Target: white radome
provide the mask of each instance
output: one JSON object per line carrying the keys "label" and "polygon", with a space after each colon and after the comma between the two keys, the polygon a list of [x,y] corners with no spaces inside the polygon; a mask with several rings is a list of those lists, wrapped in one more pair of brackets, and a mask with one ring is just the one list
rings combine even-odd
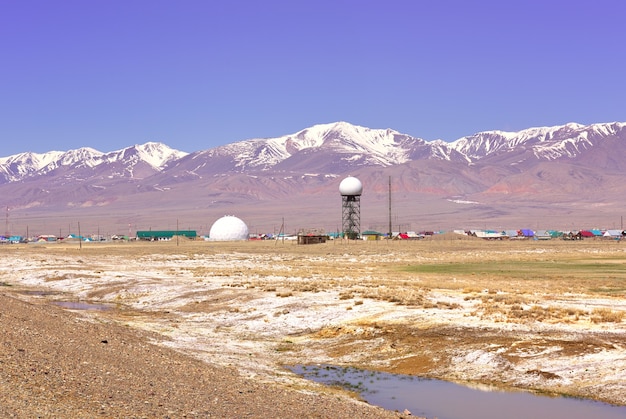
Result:
{"label": "white radome", "polygon": [[240,219],[234,216],[224,216],[213,223],[209,233],[209,240],[214,241],[230,241],[247,240],[249,237],[249,230],[246,224]]}
{"label": "white radome", "polygon": [[360,180],[352,176],[348,176],[341,182],[339,186],[339,190],[341,195],[349,195],[353,196],[362,194],[363,186]]}

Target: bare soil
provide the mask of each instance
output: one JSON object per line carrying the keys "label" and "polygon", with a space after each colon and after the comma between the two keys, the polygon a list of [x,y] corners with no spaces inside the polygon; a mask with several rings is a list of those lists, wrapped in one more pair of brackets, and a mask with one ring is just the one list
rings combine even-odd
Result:
{"label": "bare soil", "polygon": [[[141,336],[154,351],[167,351],[163,358],[194,360],[197,369],[210,368],[235,374],[241,385],[253,385],[255,390],[268,387],[274,390],[238,402],[250,407],[269,399],[278,391],[298,397],[319,397],[346,402],[342,395],[304,380],[283,367],[287,365],[324,363],[431,377],[476,385],[484,384],[595,399],[626,406],[626,249],[622,243],[598,241],[569,242],[557,241],[488,242],[451,236],[444,240],[426,240],[418,242],[335,242],[302,246],[291,242],[259,242],[229,243],[174,241],[166,243],[58,244],[1,247],[2,271],[0,291],[5,298],[11,297],[94,326],[119,329],[128,335]],[[56,301],[71,301],[105,305],[108,310],[85,310],[69,313],[51,304]],[[110,350],[115,344],[101,344],[103,332],[91,344],[96,348]],[[189,411],[211,411],[208,398]],[[324,417],[330,411],[310,410],[310,416]],[[2,304],[2,323],[13,314]],[[348,402],[351,408],[372,408],[360,403]],[[49,330],[45,321],[31,325]],[[93,393],[94,400],[101,400],[102,395]]]}

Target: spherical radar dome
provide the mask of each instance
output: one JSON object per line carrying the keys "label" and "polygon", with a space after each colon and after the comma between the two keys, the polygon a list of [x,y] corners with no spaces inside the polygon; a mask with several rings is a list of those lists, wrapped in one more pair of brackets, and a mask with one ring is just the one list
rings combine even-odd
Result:
{"label": "spherical radar dome", "polygon": [[209,240],[216,241],[228,241],[247,240],[249,237],[249,230],[246,224],[240,219],[234,216],[225,216],[215,221],[210,230],[209,235]]}
{"label": "spherical radar dome", "polygon": [[350,196],[361,195],[363,188],[361,181],[355,177],[349,176],[342,181],[339,186],[339,190],[342,195],[346,195]]}

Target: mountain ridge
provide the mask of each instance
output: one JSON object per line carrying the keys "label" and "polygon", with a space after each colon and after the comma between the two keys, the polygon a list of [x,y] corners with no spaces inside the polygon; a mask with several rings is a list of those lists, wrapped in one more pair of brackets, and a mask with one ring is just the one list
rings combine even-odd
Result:
{"label": "mountain ridge", "polygon": [[[52,164],[52,168],[75,165],[79,162],[92,167],[102,163],[111,163],[126,158],[132,160],[131,155],[136,155],[135,161],[142,161],[159,171],[185,156],[203,154],[210,158],[229,157],[233,162],[233,169],[242,171],[267,170],[299,153],[324,148],[335,152],[367,156],[362,163],[384,166],[389,166],[421,159],[433,159],[475,162],[495,154],[510,152],[520,147],[532,148],[536,158],[553,160],[565,157],[576,158],[583,150],[593,146],[590,137],[606,137],[623,135],[626,123],[616,122],[585,125],[574,123],[550,127],[535,127],[513,132],[495,130],[481,132],[460,138],[451,142],[436,140],[429,141],[390,129],[372,129],[343,122],[319,124],[288,135],[272,138],[258,138],[239,141],[204,150],[188,153],[173,149],[163,143],[153,142],[138,144],[115,151],[103,152],[87,147],[65,151],[51,151],[44,153],[25,152],[0,158],[0,173],[5,174],[9,172],[16,176],[12,180],[19,179],[18,173],[31,174],[45,169]],[[19,169],[7,170],[7,166]]]}
{"label": "mountain ridge", "polygon": [[337,186],[343,176],[356,174],[365,184],[363,202],[383,220],[389,196],[388,180],[393,179],[391,191],[395,207],[409,218],[420,207],[419,220],[441,225],[490,221],[510,222],[514,219],[548,219],[556,214],[585,221],[609,216],[614,220],[621,211],[621,198],[626,191],[626,123],[619,122],[585,125],[573,123],[558,126],[529,128],[518,132],[487,131],[464,137],[449,143],[438,140],[428,141],[389,129],[372,129],[343,122],[316,125],[281,137],[245,140],[189,153],[173,149],[162,143],[150,142],[104,153],[89,147],[66,151],[52,151],[40,154],[28,152],[0,158],[0,206],[12,209],[11,219],[24,221],[74,216],[106,218],[115,214],[126,214],[137,223],[166,218],[174,213],[200,221],[209,214],[238,212],[257,219],[271,217],[280,212],[296,213],[312,224],[329,220],[336,211],[322,204],[336,200]]}

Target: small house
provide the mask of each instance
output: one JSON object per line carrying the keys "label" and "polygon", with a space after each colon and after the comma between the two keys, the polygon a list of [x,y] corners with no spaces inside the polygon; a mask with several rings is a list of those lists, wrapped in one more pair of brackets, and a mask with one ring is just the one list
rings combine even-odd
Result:
{"label": "small house", "polygon": [[603,235],[604,238],[609,239],[616,240],[620,240],[622,239],[624,235],[624,231],[620,230],[610,229],[611,230],[606,230]]}
{"label": "small house", "polygon": [[579,233],[581,238],[586,239],[591,238],[595,238],[596,236],[592,231],[588,230],[581,230]]}
{"label": "small house", "polygon": [[548,240],[552,239],[552,236],[549,231],[545,230],[538,230],[535,232],[534,239],[537,240]]}
{"label": "small house", "polygon": [[380,240],[383,235],[382,233],[372,230],[367,230],[361,233],[363,240],[369,241],[373,241]]}
{"label": "small house", "polygon": [[520,231],[522,236],[526,238],[534,238],[535,234],[535,233],[533,230],[529,229],[521,229]]}

